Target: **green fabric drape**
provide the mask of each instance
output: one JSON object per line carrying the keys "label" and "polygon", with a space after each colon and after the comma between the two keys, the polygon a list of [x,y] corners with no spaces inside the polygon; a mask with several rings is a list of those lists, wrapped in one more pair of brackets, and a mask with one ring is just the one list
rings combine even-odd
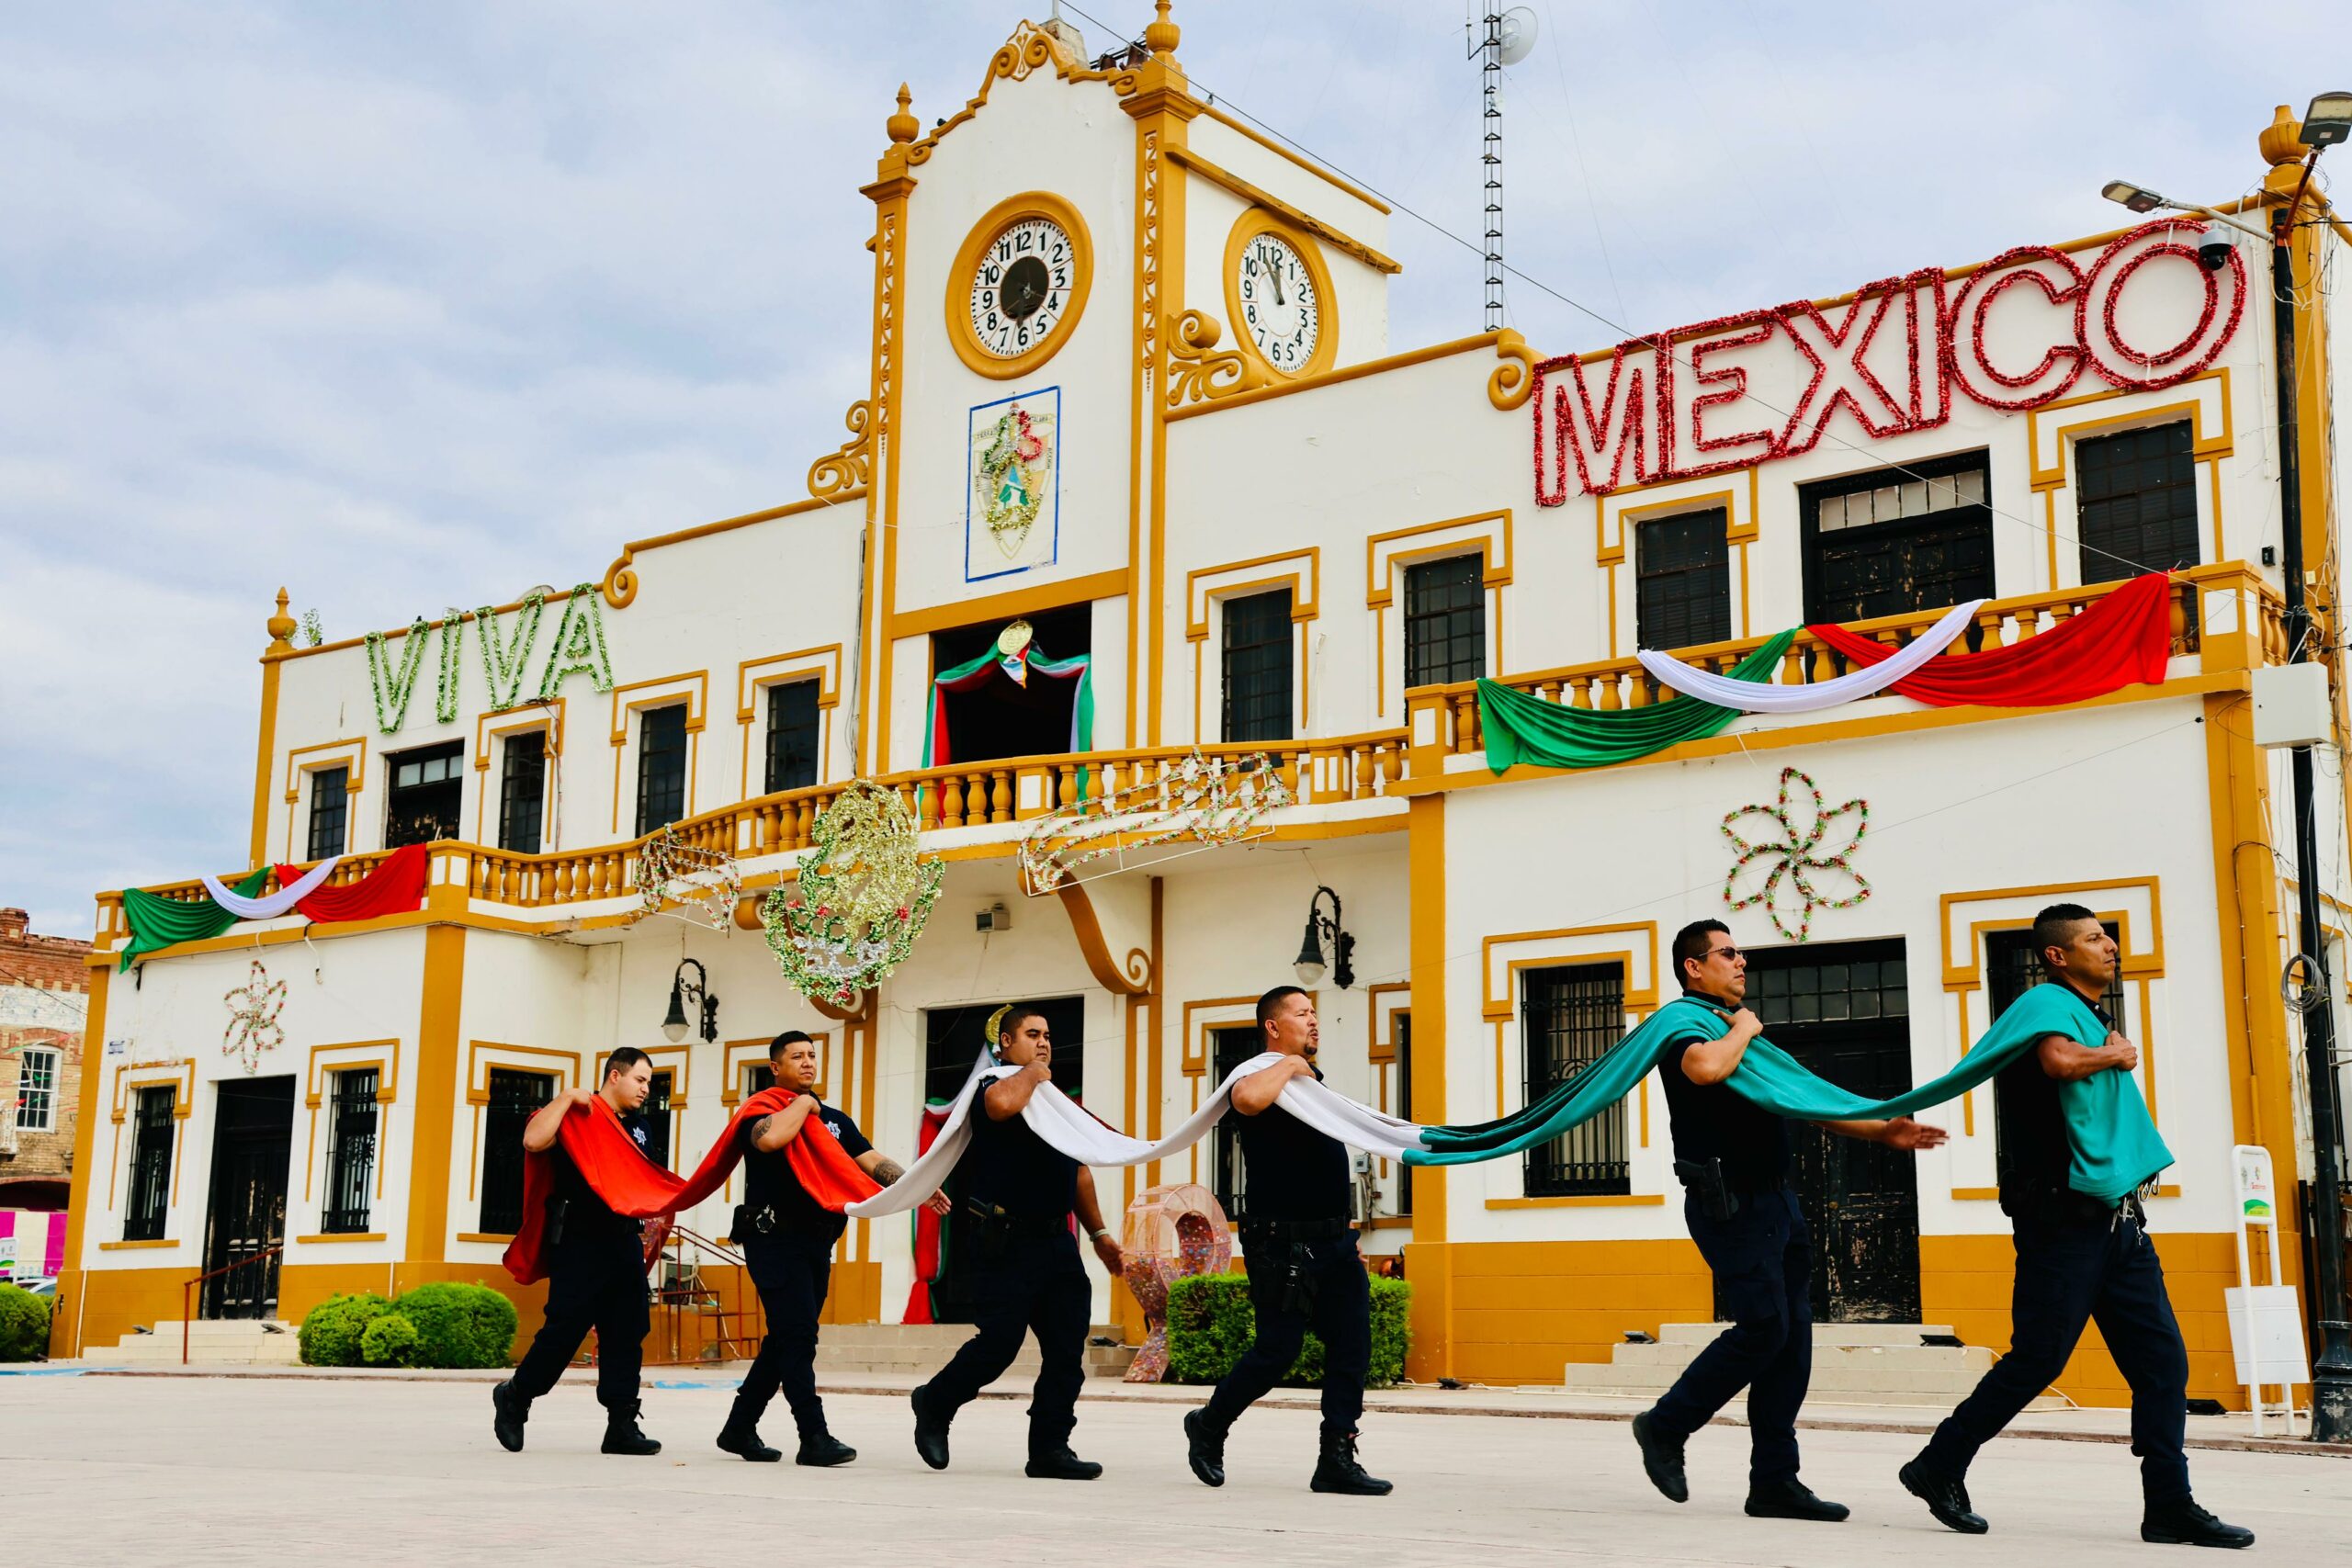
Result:
{"label": "green fabric drape", "polygon": [[[218,934],[236,922],[238,918],[208,896],[193,900],[172,900],[136,888],[124,891],[123,908],[132,939],[123,951],[118,969],[127,969],[144,953],[181,942],[202,940]],[[264,865],[230,888],[238,897],[257,897],[271,869]]]}
{"label": "green fabric drape", "polygon": [[[1587,768],[1635,760],[1680,742],[1715,735],[1739,716],[1737,710],[1684,696],[1642,707],[1610,711],[1578,708],[1544,700],[1487,679],[1479,680],[1477,693],[1488,765],[1498,775],[1518,761],[1560,768]],[[1797,633],[1791,627],[1768,640],[1728,672],[1733,679],[1760,682],[1769,681]]]}
{"label": "green fabric drape", "polygon": [[[1984,1082],[2043,1037],[2056,1033],[2094,1048],[2105,1043],[2108,1028],[2072,990],[2052,981],[2032,987],[1996,1020],[1954,1068],[1930,1082],[1887,1100],[1869,1101],[1820,1078],[1764,1038],[1753,1040],[1726,1085],[1759,1108],[1788,1118],[1814,1121],[1880,1119],[1905,1115],[1948,1100]],[[1666,1048],[1685,1042],[1720,1039],[1729,1027],[1722,1012],[1681,997],[1665,1005],[1608,1052],[1537,1102],[1511,1116],[1481,1124],[1424,1129],[1424,1151],[1407,1153],[1408,1164],[1463,1165],[1506,1156],[1555,1138],[1621,1100],[1654,1068]],[[2174,1163],[2130,1074],[2110,1069],[2059,1087],[2074,1151],[2070,1187],[2112,1203]]]}

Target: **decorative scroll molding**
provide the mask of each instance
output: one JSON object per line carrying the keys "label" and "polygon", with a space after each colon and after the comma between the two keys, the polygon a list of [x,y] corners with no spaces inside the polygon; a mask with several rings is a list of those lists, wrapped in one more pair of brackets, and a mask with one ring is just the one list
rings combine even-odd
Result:
{"label": "decorative scroll molding", "polygon": [[1197,310],[1187,310],[1170,323],[1168,350],[1170,362],[1165,405],[1173,410],[1193,401],[1220,400],[1270,382],[1271,377],[1237,351],[1212,353],[1223,332],[1216,319]]}
{"label": "decorative scroll molding", "polygon": [[869,484],[871,446],[868,430],[873,410],[869,400],[858,400],[850,405],[843,422],[852,437],[834,452],[816,459],[808,472],[808,486],[812,498],[829,500]]}
{"label": "decorative scroll molding", "polygon": [[1490,375],[1487,389],[1490,402],[1496,410],[1507,412],[1518,409],[1525,403],[1533,390],[1536,355],[1519,332],[1505,328],[1497,333],[1495,350],[1501,362]]}

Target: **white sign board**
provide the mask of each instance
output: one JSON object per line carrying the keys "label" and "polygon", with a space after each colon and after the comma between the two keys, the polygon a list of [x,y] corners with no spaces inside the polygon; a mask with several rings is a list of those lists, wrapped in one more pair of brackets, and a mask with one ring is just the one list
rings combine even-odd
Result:
{"label": "white sign board", "polygon": [[[2280,1385],[2285,1393],[2285,1412],[2291,1419],[2293,1385],[2311,1382],[2300,1301],[2294,1288],[2275,1282],[2282,1278],[2273,1164],[2268,1149],[2256,1145],[2235,1145],[2232,1159],[2240,1286],[2225,1288],[2225,1305],[2237,1381],[2248,1389],[2254,1432],[2261,1435],[2265,1412],[2262,1391],[2266,1385]],[[2248,1229],[2262,1227],[2267,1248],[2267,1284],[2252,1284]]]}

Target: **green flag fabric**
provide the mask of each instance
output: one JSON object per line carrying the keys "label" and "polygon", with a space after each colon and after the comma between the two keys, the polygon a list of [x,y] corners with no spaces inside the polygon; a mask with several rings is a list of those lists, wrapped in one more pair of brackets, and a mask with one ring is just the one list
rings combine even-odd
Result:
{"label": "green flag fabric", "polygon": [[[208,896],[192,900],[168,899],[135,887],[123,892],[123,908],[132,939],[123,951],[118,969],[127,969],[144,953],[181,942],[206,939],[219,934],[236,922],[237,917]],[[271,869],[266,864],[230,888],[240,897],[257,897]]]}
{"label": "green flag fabric", "polygon": [[[1761,1036],[1752,1041],[1726,1085],[1761,1109],[1792,1119],[1814,1121],[1870,1120],[1902,1116],[1944,1102],[1984,1082],[2046,1035],[2058,1034],[2093,1048],[2104,1044],[2108,1028],[2072,989],[2052,981],[2030,988],[1992,1025],[1954,1068],[1932,1081],[1884,1100],[1867,1100],[1824,1080]],[[1623,1099],[1654,1068],[1664,1051],[1678,1043],[1717,1040],[1728,1032],[1728,1021],[1719,1010],[1687,997],[1665,1004],[1615,1046],[1542,1100],[1511,1116],[1481,1124],[1423,1130],[1424,1151],[1407,1153],[1408,1164],[1444,1166],[1503,1157],[1551,1140]],[[2060,1085],[2060,1100],[2074,1146],[2069,1186],[2112,1204],[2174,1163],[2129,1072],[2106,1071]]]}
{"label": "green flag fabric", "polygon": [[[1713,736],[1740,716],[1738,710],[1683,695],[1643,707],[1617,710],[1585,709],[1542,699],[1487,679],[1479,680],[1477,693],[1488,765],[1498,774],[1518,762],[1564,768],[1587,768],[1635,760],[1683,741]],[[1797,632],[1792,627],[1767,640],[1728,672],[1733,680],[1769,682]]]}

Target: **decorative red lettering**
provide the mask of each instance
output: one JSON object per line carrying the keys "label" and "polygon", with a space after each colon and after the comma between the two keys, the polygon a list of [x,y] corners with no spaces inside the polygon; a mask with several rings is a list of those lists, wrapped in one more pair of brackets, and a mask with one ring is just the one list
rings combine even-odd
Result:
{"label": "decorative red lettering", "polygon": [[1814,374],[1791,416],[1780,447],[1784,456],[1810,451],[1820,440],[1831,415],[1842,402],[1873,438],[1900,434],[1913,427],[1907,410],[1896,402],[1862,360],[1904,280],[1894,277],[1867,286],[1857,293],[1839,327],[1833,329],[1812,304],[1800,301],[1781,308],[1778,315],[1791,340],[1814,366]]}
{"label": "decorative red lettering", "polygon": [[[1594,411],[1581,358],[1569,355],[1538,363],[1533,389],[1537,504],[1555,507],[1566,501],[1568,464],[1572,456],[1580,489],[1589,494],[1612,491],[1627,481],[1623,470],[1629,450],[1634,459],[1634,483],[1652,479],[1651,454],[1659,448],[1651,433],[1657,416],[1646,378],[1668,348],[1666,338],[1630,340],[1617,346],[1610,357],[1608,381],[1600,411]],[[1555,482],[1545,485],[1546,411],[1551,414],[1549,440]],[[1651,354],[1653,367],[1628,364],[1632,355]]]}

